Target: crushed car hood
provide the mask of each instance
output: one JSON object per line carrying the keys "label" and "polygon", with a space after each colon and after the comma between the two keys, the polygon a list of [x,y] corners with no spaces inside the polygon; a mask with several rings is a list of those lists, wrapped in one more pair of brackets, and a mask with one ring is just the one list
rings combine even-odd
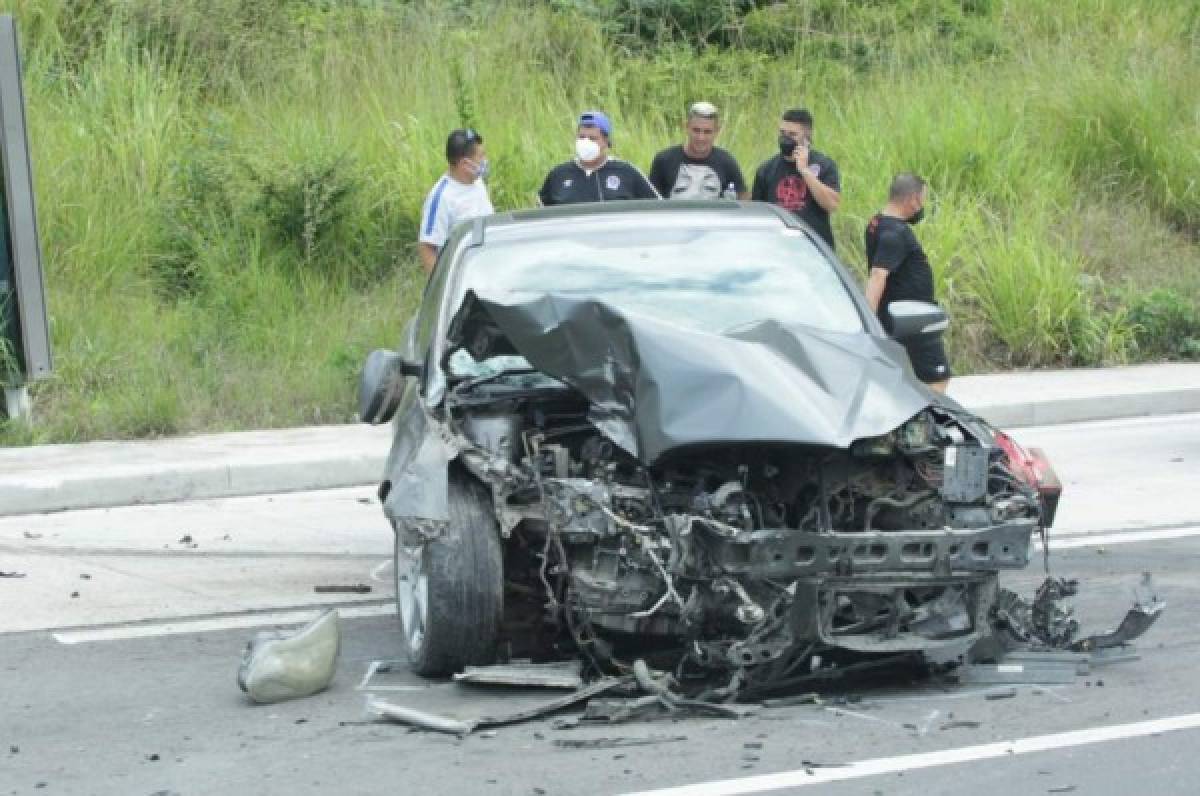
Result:
{"label": "crushed car hood", "polygon": [[906,372],[904,351],[898,344],[864,333],[837,333],[767,320],[722,333],[700,331],[617,308],[601,301],[551,293],[535,296],[487,296],[469,291],[448,332],[452,346],[464,345],[478,357],[513,352],[521,354],[534,368],[575,388],[593,404],[589,418],[606,437],[648,465],[671,451],[690,446],[738,443],[777,443],[847,448],[854,440],[888,433],[931,404],[932,395]]}

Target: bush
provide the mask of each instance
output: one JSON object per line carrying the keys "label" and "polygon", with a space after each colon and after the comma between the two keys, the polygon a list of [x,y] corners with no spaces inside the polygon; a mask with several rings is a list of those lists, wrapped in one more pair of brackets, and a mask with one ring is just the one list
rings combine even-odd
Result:
{"label": "bush", "polygon": [[1152,358],[1171,358],[1200,359],[1200,309],[1194,300],[1190,300],[1170,289],[1157,289],[1133,298],[1129,308],[1129,317],[1134,329],[1134,337],[1141,355]]}
{"label": "bush", "polygon": [[[282,165],[272,174],[256,172],[252,176],[261,193],[257,206],[268,226],[281,244],[294,247],[300,253],[302,265],[311,267],[316,264],[347,218],[348,201],[355,187],[349,158],[343,154],[330,157],[318,157],[309,162]],[[339,268],[338,262],[331,262],[328,267]]]}
{"label": "bush", "polygon": [[169,299],[194,296],[204,291],[211,275],[204,267],[204,256],[218,237],[227,237],[231,231],[234,212],[234,186],[237,156],[232,150],[229,136],[215,123],[205,133],[196,137],[170,165],[167,182],[171,186],[162,202],[154,252],[150,259],[150,269],[162,294]]}

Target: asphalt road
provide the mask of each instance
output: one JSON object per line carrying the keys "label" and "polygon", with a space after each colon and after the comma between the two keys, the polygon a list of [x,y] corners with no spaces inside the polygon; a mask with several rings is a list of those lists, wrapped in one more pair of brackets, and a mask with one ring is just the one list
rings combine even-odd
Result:
{"label": "asphalt road", "polygon": [[[482,692],[379,668],[404,657],[390,605],[390,535],[369,490],[345,490],[0,519],[0,571],[24,573],[0,584],[0,793],[142,794],[341,793],[556,794],[789,792],[804,789],[836,794],[1196,793],[1200,763],[1200,489],[1200,415],[1023,429],[1020,440],[1046,449],[1067,487],[1052,544],[1053,573],[1082,580],[1075,610],[1086,630],[1107,630],[1123,616],[1141,572],[1152,571],[1167,612],[1137,646],[1141,659],[1094,669],[1067,686],[1019,687],[1012,698],[986,699],[981,688],[948,688],[929,682],[894,682],[858,688],[852,704],[765,709],[738,721],[706,719],[567,730],[543,720],[459,739],[370,721],[363,708],[368,694],[450,715],[467,716],[531,703],[542,695]],[[338,673],[331,690],[312,698],[268,706],[248,704],[234,682],[242,649],[256,627],[302,621],[330,602],[340,602],[346,614]],[[562,743],[605,738],[646,743],[614,748],[570,748]],[[1028,593],[1043,577],[1039,565],[1004,582]],[[369,594],[317,595],[314,585],[371,585]]]}

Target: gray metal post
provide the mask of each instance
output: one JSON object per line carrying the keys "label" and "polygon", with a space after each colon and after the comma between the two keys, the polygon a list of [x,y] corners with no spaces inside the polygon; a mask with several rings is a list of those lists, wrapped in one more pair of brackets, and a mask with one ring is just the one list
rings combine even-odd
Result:
{"label": "gray metal post", "polygon": [[0,378],[5,390],[5,405],[8,416],[29,420],[31,410],[26,382],[47,377],[53,371],[47,317],[22,81],[22,70],[15,23],[11,15],[0,15],[0,223],[4,227],[0,234],[0,353],[4,353]]}

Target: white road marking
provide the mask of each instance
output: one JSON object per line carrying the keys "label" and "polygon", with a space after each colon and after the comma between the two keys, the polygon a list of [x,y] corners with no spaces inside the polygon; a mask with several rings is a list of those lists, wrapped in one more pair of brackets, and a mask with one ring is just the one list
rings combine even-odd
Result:
{"label": "white road marking", "polygon": [[1092,728],[952,749],[854,762],[838,767],[804,769],[638,792],[625,796],[731,796],[829,783],[885,774],[1041,752],[1134,738],[1174,731],[1200,729],[1200,712],[1134,723]]}
{"label": "white road marking", "polygon": [[[114,626],[54,632],[53,636],[60,644],[73,644],[141,638],[187,633],[195,633],[231,629],[261,627],[271,625],[299,624],[310,621],[320,609],[306,609],[198,619],[181,619],[143,624]],[[394,613],[394,605],[350,605],[328,606],[337,608],[341,618],[358,618],[388,615]]]}
{"label": "white road marking", "polygon": [[[1154,530],[1073,535],[1069,538],[1054,538],[1052,530],[1049,542],[1050,552],[1081,547],[1104,546],[1168,539],[1177,539],[1200,535],[1200,525]],[[1039,538],[1035,543],[1036,548],[1041,550],[1041,542]]]}

